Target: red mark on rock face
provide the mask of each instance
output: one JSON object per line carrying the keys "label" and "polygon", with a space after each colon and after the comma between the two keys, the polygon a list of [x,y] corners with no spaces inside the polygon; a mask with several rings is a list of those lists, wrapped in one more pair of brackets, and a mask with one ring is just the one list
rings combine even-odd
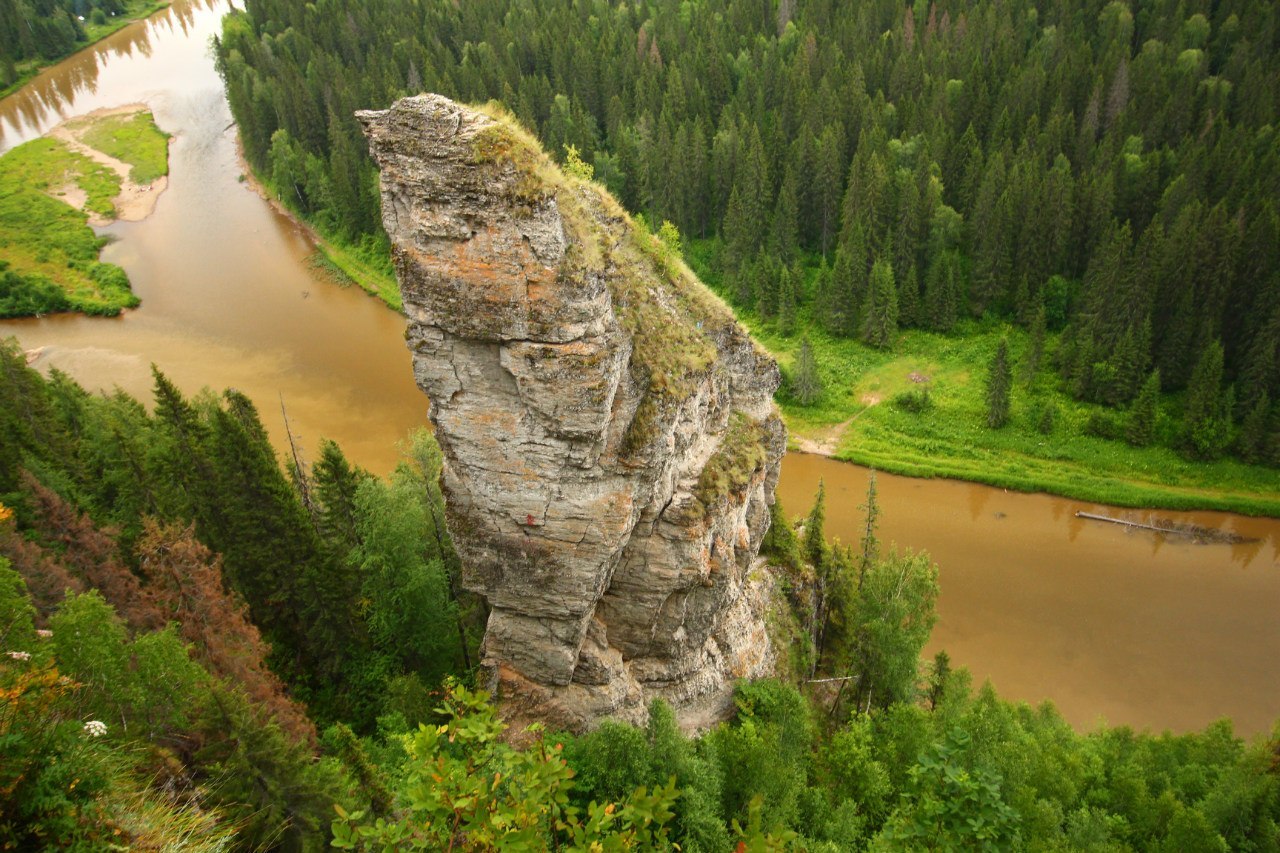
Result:
{"label": "red mark on rock face", "polygon": [[531,514],[527,514],[526,519],[526,524],[531,526],[535,523],[535,519]]}

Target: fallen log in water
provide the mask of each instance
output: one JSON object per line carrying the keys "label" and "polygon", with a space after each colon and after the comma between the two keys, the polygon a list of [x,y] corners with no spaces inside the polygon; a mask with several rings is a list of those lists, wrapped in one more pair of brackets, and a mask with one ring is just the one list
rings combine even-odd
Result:
{"label": "fallen log in water", "polygon": [[1167,535],[1187,538],[1198,544],[1242,544],[1259,540],[1241,536],[1233,532],[1187,523],[1182,523],[1167,519],[1155,519],[1159,524],[1140,522],[1083,511],[1076,511],[1075,517],[1121,525],[1131,529],[1142,529]]}

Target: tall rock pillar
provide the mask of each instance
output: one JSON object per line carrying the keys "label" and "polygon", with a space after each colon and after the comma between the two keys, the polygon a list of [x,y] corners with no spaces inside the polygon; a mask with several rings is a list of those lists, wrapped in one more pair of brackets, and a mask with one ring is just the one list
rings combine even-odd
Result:
{"label": "tall rock pillar", "polygon": [[771,398],[779,383],[779,369],[736,322],[730,311],[651,235],[635,226],[604,189],[561,171],[511,118],[489,108],[466,108],[438,95],[402,99],[387,111],[358,113],[381,171],[382,210],[405,306],[416,381],[430,399],[430,415],[443,455],[449,527],[465,567],[463,582],[492,607],[482,650],[506,717],[582,730],[604,715],[641,722],[653,697],[669,701],[685,728],[701,728],[728,710],[733,679],[768,674],[774,659],[762,618],[772,579],[755,557],[766,528],[786,435]]}

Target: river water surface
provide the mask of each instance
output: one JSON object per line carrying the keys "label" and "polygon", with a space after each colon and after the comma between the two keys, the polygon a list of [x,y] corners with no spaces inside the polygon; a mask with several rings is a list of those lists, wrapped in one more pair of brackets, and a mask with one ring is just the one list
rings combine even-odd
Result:
{"label": "river water surface", "polygon": [[[178,0],[170,8],[61,63],[0,104],[0,151],[37,136],[64,119],[100,108],[145,101],[161,128],[173,134],[170,185],[147,220],[102,229],[116,239],[103,258],[125,267],[143,306],[114,319],[67,316],[0,322],[0,336],[16,336],[26,350],[40,350],[37,366],[63,369],[89,388],[120,388],[148,400],[153,362],[187,392],[235,386],[255,400],[278,446],[285,437],[279,407],[283,398],[293,430],[312,457],[319,437],[336,439],[356,462],[382,474],[397,460],[396,442],[425,421],[426,401],[413,385],[402,318],[359,290],[338,287],[310,268],[311,243],[305,232],[262,200],[241,178],[231,120],[207,45],[230,3],[223,0]],[[1242,733],[1266,732],[1280,714],[1280,522],[1215,513],[1159,513],[1249,536],[1257,541],[1235,546],[1185,544],[1074,517],[1075,510],[1099,508],[1048,496],[1018,494],[976,485],[878,475],[882,540],[929,551],[941,567],[939,618],[928,652],[943,648],[980,681],[989,678],[1003,696],[1035,703],[1052,699],[1072,723],[1085,729],[1099,722],[1184,731],[1230,715]],[[856,543],[869,472],[813,455],[789,454],[778,494],[791,514],[806,512],[820,479],[827,486],[829,534]]]}

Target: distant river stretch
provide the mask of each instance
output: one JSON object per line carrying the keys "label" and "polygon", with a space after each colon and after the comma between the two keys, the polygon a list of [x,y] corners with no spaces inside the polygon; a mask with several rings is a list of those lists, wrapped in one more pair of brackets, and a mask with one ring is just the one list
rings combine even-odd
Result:
{"label": "distant river stretch", "polygon": [[[295,435],[311,457],[321,436],[337,440],[354,460],[377,473],[387,473],[397,461],[397,442],[426,421],[426,401],[414,386],[401,317],[356,289],[342,289],[311,270],[312,245],[302,229],[275,211],[240,180],[232,123],[207,44],[232,4],[223,0],[177,0],[172,6],[61,63],[0,104],[0,152],[40,135],[64,119],[99,108],[144,101],[162,128],[173,134],[170,184],[150,218],[103,229],[115,238],[103,257],[126,268],[143,307],[113,320],[66,316],[0,323],[0,332],[41,353],[36,365],[63,369],[89,388],[120,388],[147,400],[154,362],[187,392],[235,386],[255,400],[278,446],[284,441],[282,402]],[[1035,703],[1051,698],[1073,724],[1086,729],[1098,722],[1185,731],[1229,715],[1242,733],[1265,732],[1280,714],[1280,522],[1215,513],[1159,513],[1237,532],[1258,541],[1236,546],[1178,544],[1073,516],[1085,504],[1039,495],[1023,495],[971,484],[878,476],[883,541],[929,551],[941,567],[940,619],[928,652],[943,648],[979,682],[989,678],[1003,696]],[[785,459],[779,496],[793,516],[806,512],[820,479],[827,485],[829,534],[856,543],[868,471],[819,457],[793,454]]]}

